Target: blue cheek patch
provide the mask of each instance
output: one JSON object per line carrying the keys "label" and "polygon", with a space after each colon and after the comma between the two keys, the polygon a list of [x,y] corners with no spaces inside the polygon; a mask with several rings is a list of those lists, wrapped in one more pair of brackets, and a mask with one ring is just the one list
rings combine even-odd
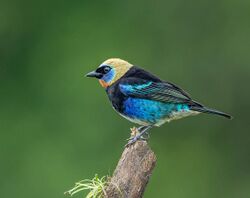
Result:
{"label": "blue cheek patch", "polygon": [[115,70],[113,69],[111,69],[108,73],[103,76],[102,79],[103,80],[108,83],[114,79],[115,75]]}

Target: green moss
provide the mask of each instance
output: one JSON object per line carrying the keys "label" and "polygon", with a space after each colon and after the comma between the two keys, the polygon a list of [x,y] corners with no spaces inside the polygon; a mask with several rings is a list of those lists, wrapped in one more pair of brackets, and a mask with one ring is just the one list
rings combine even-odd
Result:
{"label": "green moss", "polygon": [[86,197],[87,198],[102,198],[106,196],[105,187],[107,186],[108,182],[107,183],[108,177],[106,176],[101,177],[103,178],[99,178],[97,173],[93,179],[87,179],[76,182],[75,186],[70,190],[64,193],[71,196],[72,196],[80,192],[85,191],[89,191],[89,192]]}

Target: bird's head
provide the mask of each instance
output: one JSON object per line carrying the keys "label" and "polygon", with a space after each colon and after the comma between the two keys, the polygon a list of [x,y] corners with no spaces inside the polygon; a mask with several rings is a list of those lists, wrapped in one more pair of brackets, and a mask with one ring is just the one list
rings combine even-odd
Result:
{"label": "bird's head", "polygon": [[123,76],[132,66],[133,65],[124,60],[117,58],[112,58],[103,62],[96,70],[91,72],[86,75],[88,77],[94,77],[98,79],[99,79],[100,84],[105,88],[109,87],[111,85]]}

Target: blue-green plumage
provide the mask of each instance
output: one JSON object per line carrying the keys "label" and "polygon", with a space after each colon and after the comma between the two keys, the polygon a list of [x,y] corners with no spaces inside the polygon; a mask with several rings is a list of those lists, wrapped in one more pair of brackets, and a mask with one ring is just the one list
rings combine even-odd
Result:
{"label": "blue-green plumage", "polygon": [[157,124],[159,122],[164,119],[170,119],[173,115],[175,113],[185,113],[189,111],[189,109],[188,105],[184,104],[166,103],[162,103],[164,102],[150,100],[146,99],[134,98],[128,97],[124,102],[124,109],[123,114],[129,117],[135,121],[136,123],[136,120],[140,120],[143,122],[153,125]]}
{"label": "blue-green plumage", "polygon": [[[164,119],[170,119],[174,117],[178,113],[187,113],[189,109],[188,105],[184,103],[172,101],[168,98],[169,101],[167,102],[156,100],[157,92],[161,94],[164,92],[160,90],[165,86],[158,84],[154,82],[150,81],[143,84],[133,84],[135,85],[127,84],[120,84],[119,87],[122,93],[129,96],[133,96],[137,95],[137,97],[129,97],[125,100],[123,104],[124,108],[123,114],[137,122],[141,120],[142,122],[154,125],[160,122]],[[140,96],[148,96],[148,99],[136,98]],[[166,99],[166,97],[162,97],[162,99]],[[157,98],[160,99],[160,97]]]}

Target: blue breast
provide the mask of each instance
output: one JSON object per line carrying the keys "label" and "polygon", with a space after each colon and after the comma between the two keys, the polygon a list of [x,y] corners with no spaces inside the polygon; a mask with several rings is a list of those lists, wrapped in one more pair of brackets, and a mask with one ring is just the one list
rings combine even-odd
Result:
{"label": "blue breast", "polygon": [[184,104],[166,103],[145,99],[133,98],[129,98],[124,101],[124,109],[123,113],[133,119],[137,119],[150,123],[154,124],[163,119],[167,117],[170,117],[173,112],[188,111],[189,109],[188,105]]}

